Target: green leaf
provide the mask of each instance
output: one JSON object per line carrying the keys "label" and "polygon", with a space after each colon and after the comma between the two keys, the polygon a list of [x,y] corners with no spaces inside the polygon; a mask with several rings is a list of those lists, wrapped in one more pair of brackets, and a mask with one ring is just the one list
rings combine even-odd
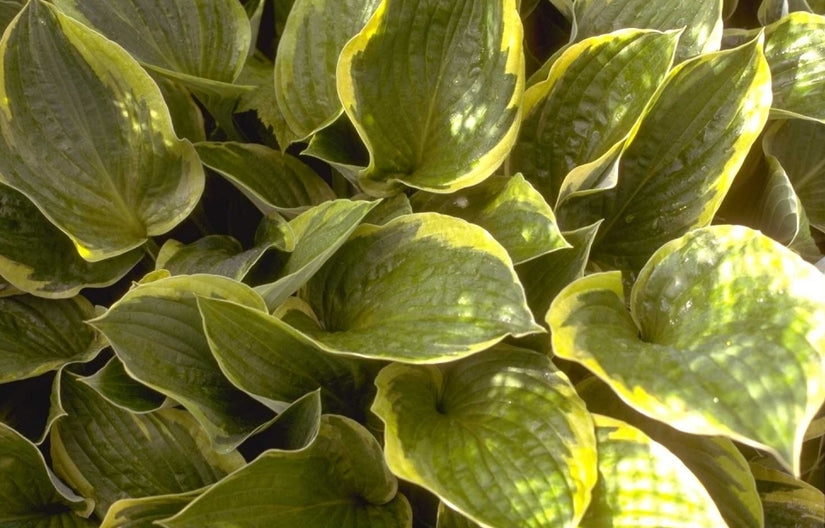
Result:
{"label": "green leaf", "polygon": [[180,138],[184,138],[192,142],[200,142],[206,140],[204,116],[191,94],[182,84],[155,75],[154,79],[157,83],[161,91],[169,109],[175,132]]}
{"label": "green leaf", "polygon": [[567,48],[553,64],[546,77],[528,89],[525,95],[525,117],[518,140],[510,159],[510,169],[522,171],[551,204],[557,204],[563,181],[573,169],[596,161],[618,143],[623,143],[643,113],[671,66],[679,33],[627,29],[611,34],[590,38]]}
{"label": "green leaf", "polygon": [[552,210],[545,200],[520,173],[512,177],[493,177],[471,188],[450,194],[431,194],[420,192],[414,195],[411,204],[416,211],[433,211],[458,217],[483,227],[505,248],[516,265],[557,250],[571,247],[565,240],[558,227]]}
{"label": "green leaf", "polygon": [[326,201],[334,199],[335,195],[323,179],[310,168],[293,156],[261,145],[227,142],[208,142],[196,144],[197,152],[205,165],[218,172],[245,194],[264,213],[277,212],[287,214],[295,214]]}
{"label": "green leaf", "polygon": [[795,254],[760,233],[738,226],[715,226],[694,231],[663,246],[644,267],[630,295],[630,314],[626,309],[621,277],[618,272],[590,275],[571,284],[554,301],[547,316],[555,355],[580,363],[607,382],[618,395],[637,411],[685,432],[724,436],[771,451],[783,464],[799,473],[799,458],[804,431],[825,398],[825,386],[815,382],[825,374],[825,299],[821,296],[825,283],[823,275]]}
{"label": "green leaf", "polygon": [[229,83],[236,79],[248,54],[251,32],[246,12],[237,0],[215,0],[205,3],[188,0],[124,0],[114,3],[104,0],[54,0],[54,4],[61,10],[93,27],[102,34],[118,43],[140,62],[185,75]]}
{"label": "green leaf", "polygon": [[644,118],[633,140],[622,155],[617,186],[610,190],[569,201],[556,213],[563,226],[586,225],[604,218],[594,245],[592,259],[607,267],[637,271],[656,249],[692,229],[709,224],[767,118],[770,98],[770,74],[761,49],[760,39],[756,39],[738,48],[701,56],[682,63],[671,71],[652,107]]}
{"label": "green leaf", "polygon": [[321,425],[322,407],[321,390],[315,390],[300,397],[278,414],[271,425],[254,437],[254,440],[270,449],[277,449],[285,451],[296,451],[304,449],[312,443],[318,435]]}
{"label": "green leaf", "polygon": [[312,335],[325,350],[363,357],[417,363],[441,362],[466,356],[484,350],[508,335],[521,336],[543,331],[533,319],[526,304],[524,293],[505,250],[484,229],[456,218],[435,213],[417,213],[397,218],[381,227],[363,225],[305,286],[305,296],[325,330]]}
{"label": "green leaf", "polygon": [[825,522],[825,496],[822,491],[783,472],[761,466],[757,463],[753,463],[751,467],[759,490],[765,512],[766,526],[773,528],[820,528]]}
{"label": "green leaf", "polygon": [[358,177],[362,188],[373,195],[392,195],[403,185],[435,192],[449,192],[478,183],[491,174],[501,164],[515,141],[520,119],[520,108],[524,79],[523,32],[515,0],[476,1],[472,0],[433,0],[426,2],[406,2],[402,0],[384,0],[363,30],[344,47],[337,68],[338,92],[345,109],[371,153],[370,166]]}
{"label": "green leaf", "polygon": [[144,243],[148,237],[163,234],[183,220],[198,202],[204,183],[203,171],[192,144],[175,136],[168,110],[156,84],[127,52],[95,31],[60,13],[43,0],[33,0],[5,34],[0,47],[0,67],[4,76],[0,88],[0,128],[4,138],[6,155],[0,158],[0,180],[26,195],[48,219],[71,237],[82,258],[95,261],[120,255]]}
{"label": "green leaf", "polygon": [[701,483],[680,460],[663,446],[652,440],[641,431],[623,422],[607,417],[595,415],[599,460],[599,480],[593,491],[593,500],[580,526],[584,528],[610,526],[727,526],[713,501]]}
{"label": "green leaf", "polygon": [[13,20],[16,15],[20,12],[27,2],[26,0],[0,0],[0,35]]}
{"label": "green leaf", "polygon": [[[254,86],[254,88],[243,92],[235,109],[238,113],[250,111],[254,111],[263,125],[277,137],[284,137],[287,125],[276,103],[274,89],[274,63],[266,56],[259,52],[255,52],[247,61],[237,81],[243,85]],[[284,149],[288,146],[285,140],[278,139],[276,142]]]}
{"label": "green leaf", "polygon": [[223,375],[208,346],[195,296],[226,298],[263,309],[262,300],[245,285],[223,277],[208,275],[168,277],[138,285],[116,302],[101,316],[88,322],[106,336],[129,374],[142,383],[179,402],[192,414],[206,431],[218,452],[229,452],[273,416],[271,412],[244,393],[235,388]]}
{"label": "green leaf", "polygon": [[757,17],[762,26],[766,26],[779,20],[792,12],[801,11],[812,13],[814,12],[809,5],[807,0],[762,0],[757,11]]}
{"label": "green leaf", "polygon": [[380,0],[297,0],[291,10],[279,42],[275,60],[275,91],[277,103],[290,129],[289,143],[305,139],[334,121],[344,111],[338,96],[336,81],[336,65],[344,45],[362,29],[378,5]]}
{"label": "green leaf", "polygon": [[92,510],[93,505],[91,501],[77,496],[56,478],[48,468],[44,459],[37,447],[8,426],[0,423],[0,465],[3,469],[3,477],[0,481],[0,525],[11,527],[47,528],[56,525],[62,527],[85,527],[96,526],[91,522],[77,516],[88,517]]}
{"label": "green leaf", "polygon": [[166,399],[163,395],[153,390],[131,377],[126,370],[123,364],[117,357],[113,357],[99,370],[93,375],[78,379],[94,389],[110,403],[134,413],[144,413],[156,411],[163,405]]}
{"label": "green leaf", "polygon": [[319,159],[330,165],[350,183],[354,186],[358,187],[358,176],[369,164],[369,152],[354,126],[347,115],[342,115],[330,125],[313,135],[307,147],[301,154]]}
{"label": "green leaf", "polygon": [[94,308],[86,299],[80,296],[69,299],[49,300],[26,295],[0,298],[0,383],[34,377],[46,372],[58,369],[69,363],[89,361],[103,348],[103,344],[94,330],[83,322],[94,315]]}
{"label": "green leaf", "polygon": [[773,113],[783,117],[803,117],[825,123],[825,50],[825,17],[805,12],[794,12],[765,28],[765,55],[770,66],[773,94]]}
{"label": "green leaf", "polygon": [[384,464],[382,452],[376,440],[362,427],[352,420],[334,415],[324,415],[318,437],[307,448],[297,451],[267,451],[249,464],[212,487],[178,514],[158,524],[166,528],[201,528],[205,526],[229,526],[237,523],[239,512],[244,512],[244,526],[251,528],[318,528],[333,525],[340,528],[412,528],[412,511],[404,496],[397,493],[397,481]]}
{"label": "green leaf", "polygon": [[313,341],[277,318],[263,311],[222,300],[200,298],[198,302],[210,347],[223,372],[237,387],[253,396],[280,402],[292,402],[307,393],[320,388],[325,411],[356,417],[362,417],[361,395],[371,384],[370,368],[364,362],[354,359],[334,356],[319,349]]}
{"label": "green leaf", "polygon": [[95,511],[101,518],[116,500],[126,498],[159,495],[192,491],[213,483],[245,464],[238,452],[218,454],[209,447],[209,439],[190,414],[178,409],[164,409],[150,414],[135,414],[111,404],[90,387],[80,382],[72,374],[63,373],[61,387],[62,402],[67,414],[56,423],[51,434],[51,452],[56,472],[78,492],[95,500]]}
{"label": "green leaf", "polygon": [[438,366],[389,365],[380,372],[376,381],[379,391],[372,409],[385,423],[385,452],[388,465],[396,475],[428,489],[453,508],[483,526],[577,526],[590,500],[590,491],[596,480],[596,453],[592,419],[565,375],[556,369],[546,356],[521,349],[501,346],[460,361]]}
{"label": "green leaf", "polygon": [[377,225],[383,225],[398,217],[413,213],[412,206],[409,199],[405,194],[400,193],[392,197],[380,200],[376,207],[371,210],[362,223]]}
{"label": "green leaf", "polygon": [[171,516],[177,513],[193,500],[202,494],[203,490],[197,490],[189,492],[131,499],[122,499],[113,503],[106,513],[99,528],[156,528],[157,526],[154,522]]}
{"label": "green leaf", "polygon": [[722,17],[723,0],[696,0],[689,2],[683,2],[676,0],[618,0],[607,3],[599,0],[579,0],[573,3],[574,19],[572,40],[579,40],[629,27],[662,30],[660,31],[684,28],[677,51],[677,63],[697,55],[716,51],[720,49],[723,28]]}
{"label": "green leaf", "polygon": [[437,524],[436,528],[479,528],[479,525],[449,507],[442,502],[440,502],[438,507],[437,520]]}
{"label": "green leaf", "polygon": [[279,273],[279,277],[276,281],[256,287],[256,291],[263,297],[270,311],[275,308],[296,291],[338,250],[369,212],[376,206],[377,202],[346,200],[334,200],[309,209],[291,221],[290,225],[295,237],[295,247]]}
{"label": "green leaf", "polygon": [[36,444],[41,445],[47,438],[52,424],[61,416],[65,415],[59,397],[59,381],[57,375],[58,371],[54,371],[32,378],[0,384],[0,421],[11,427]]}
{"label": "green leaf", "polygon": [[767,156],[775,158],[787,176],[804,209],[804,213],[811,225],[821,231],[825,231],[825,154],[820,147],[825,143],[825,125],[821,123],[797,119],[774,121],[767,129],[763,139],[763,148]]}
{"label": "green leaf", "polygon": [[137,249],[105,261],[92,263],[81,258],[70,238],[49,222],[31,201],[13,188],[0,184],[0,274],[19,289],[42,297],[57,298],[74,297],[82,288],[109,286],[129,271],[143,257],[143,252]]}

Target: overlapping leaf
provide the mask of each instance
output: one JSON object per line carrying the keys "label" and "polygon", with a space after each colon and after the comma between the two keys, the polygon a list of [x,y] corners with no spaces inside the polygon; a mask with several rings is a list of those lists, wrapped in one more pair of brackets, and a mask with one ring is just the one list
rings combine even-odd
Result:
{"label": "overlapping leaf", "polygon": [[516,276],[507,252],[484,229],[456,218],[435,213],[417,213],[397,218],[380,227],[363,225],[305,286],[305,295],[323,328],[312,336],[327,350],[365,357],[416,363],[441,362],[466,356],[485,349],[508,335],[520,336],[541,331],[527,308],[523,289]]}
{"label": "overlapping leaf", "polygon": [[484,526],[575,526],[584,514],[596,476],[596,453],[592,421],[583,403],[576,395],[566,376],[554,368],[546,356],[524,350],[501,346],[466,359],[441,366],[416,366],[393,364],[382,370],[376,380],[379,391],[372,409],[385,423],[385,450],[388,465],[396,475],[431,490],[449,505]]}
{"label": "overlapping leaf", "polygon": [[333,525],[344,528],[412,528],[412,512],[406,499],[399,493],[396,479],[385,465],[380,447],[375,439],[363,427],[349,419],[333,415],[324,415],[318,437],[307,447],[297,451],[268,451],[249,464],[212,487],[178,514],[158,524],[166,528],[202,528],[205,524],[222,525],[237,523],[239,514],[244,515],[244,525],[253,528],[319,528]]}
{"label": "overlapping leaf", "polygon": [[0,157],[0,180],[24,193],[52,222],[71,237],[82,257],[94,261],[119,255],[144,243],[147,237],[164,233],[182,221],[197,203],[203,187],[203,171],[193,147],[175,136],[168,110],[155,83],[128,53],[96,32],[57,11],[42,0],[31,1],[0,43],[0,66],[4,76],[0,88],[0,129],[3,135],[5,156]]}
{"label": "overlapping leaf", "polygon": [[823,360],[825,353],[825,276],[793,253],[763,235],[744,227],[716,226],[697,230],[660,248],[643,269],[631,293],[629,314],[619,272],[590,275],[571,284],[555,299],[547,317],[552,332],[553,350],[559,357],[577,361],[606,381],[634,409],[683,431],[701,434],[719,434],[769,449],[788,467],[799,472],[799,456],[805,428],[825,399]]}
{"label": "overlapping leaf", "polygon": [[817,528],[825,522],[825,496],[822,491],[809,484],[783,472],[765,467],[753,462],[751,466],[758,487],[765,511],[766,526],[773,528]]}
{"label": "overlapping leaf", "polygon": [[113,503],[100,524],[100,528],[156,528],[154,521],[165,519],[177,513],[202,493],[202,489],[189,492],[131,499],[121,499]]}
{"label": "overlapping leaf", "polygon": [[523,32],[515,0],[430,0],[423,2],[404,0],[383,0],[365,28],[344,47],[337,69],[338,90],[344,107],[371,152],[370,166],[359,177],[362,188],[373,195],[395,194],[400,184],[437,192],[448,192],[480,182],[501,164],[514,142],[520,120],[520,106],[524,81]]}
{"label": "overlapping leaf", "polygon": [[134,413],[145,413],[157,410],[162,406],[166,399],[163,395],[144,385],[129,375],[119,358],[114,357],[94,374],[84,378],[80,378],[81,382],[85,383],[91,387],[110,403]]}

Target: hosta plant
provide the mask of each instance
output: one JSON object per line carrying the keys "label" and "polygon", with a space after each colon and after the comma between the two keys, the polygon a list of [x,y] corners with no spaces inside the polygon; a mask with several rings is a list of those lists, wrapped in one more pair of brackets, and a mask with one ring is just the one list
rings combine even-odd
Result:
{"label": "hosta plant", "polygon": [[0,355],[0,527],[205,528],[575,527],[646,526],[815,527],[825,524],[825,61],[825,3],[819,0],[271,0],[0,0]]}

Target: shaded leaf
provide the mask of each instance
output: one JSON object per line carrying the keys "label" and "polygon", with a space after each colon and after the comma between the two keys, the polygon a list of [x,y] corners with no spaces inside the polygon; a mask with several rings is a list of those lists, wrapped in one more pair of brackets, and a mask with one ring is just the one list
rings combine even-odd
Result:
{"label": "shaded leaf", "polygon": [[361,227],[305,286],[305,296],[322,325],[323,331],[314,332],[313,338],[326,350],[363,357],[417,363],[441,362],[466,356],[487,348],[508,335],[521,336],[542,331],[528,311],[522,287],[518,280],[506,251],[483,229],[456,218],[435,213],[417,213],[397,218],[381,227],[366,225]]}
{"label": "shaded leaf", "polygon": [[818,489],[783,472],[768,468],[755,463],[751,466],[764,507],[766,526],[773,528],[817,528],[825,524],[825,495]]}
{"label": "shaded leaf", "polygon": [[478,528],[479,525],[447,506],[443,502],[439,502],[437,518],[437,524],[436,528]]}
{"label": "shaded leaf", "polygon": [[5,76],[0,91],[0,128],[3,134],[6,155],[0,158],[0,179],[26,195],[48,219],[71,237],[83,259],[94,261],[116,256],[143,244],[148,237],[165,233],[185,218],[198,201],[204,184],[203,171],[191,144],[175,136],[169,112],[156,84],[127,52],[95,31],[60,13],[42,0],[31,1],[4,36],[0,49],[0,66]]}
{"label": "shaded leaf", "polygon": [[292,528],[297,526],[312,528],[334,525],[341,528],[380,527],[393,528],[412,527],[412,512],[404,496],[397,493],[397,481],[384,464],[382,452],[376,440],[361,426],[349,419],[333,415],[324,415],[321,422],[321,428],[315,441],[304,449],[296,451],[267,451],[249,464],[212,487],[178,514],[159,523],[167,528],[219,526],[237,522],[238,511],[246,512],[244,525],[253,528]]}
{"label": "shaded leaf", "polygon": [[303,395],[288,406],[272,421],[271,425],[254,437],[254,440],[270,449],[276,449],[286,451],[295,451],[305,449],[314,441],[320,431],[322,410],[321,390],[316,390]]}
{"label": "shaded leaf", "polygon": [[313,135],[306,149],[302,150],[302,155],[309,156],[322,160],[330,165],[350,183],[358,187],[358,175],[368,166],[370,157],[367,148],[347,115],[343,115],[331,124]]}
{"label": "shaded leaf", "polygon": [[189,492],[132,499],[121,499],[113,503],[107,511],[99,528],[155,528],[158,526],[153,522],[172,516],[178,512],[201,494],[203,490],[196,490]]}
{"label": "shaded leaf", "polygon": [[590,275],[571,284],[555,299],[547,316],[555,355],[580,363],[607,382],[623,400],[639,412],[686,432],[724,436],[772,451],[785,466],[799,472],[799,457],[804,431],[825,398],[825,387],[813,381],[823,377],[825,306],[825,277],[798,256],[760,233],[739,226],[715,226],[695,231],[660,248],[643,269],[631,293],[629,314],[619,272]]}
{"label": "shaded leaf", "polygon": [[566,376],[555,368],[546,356],[521,349],[501,346],[460,361],[438,366],[414,366],[395,363],[384,368],[375,380],[379,391],[372,409],[385,423],[385,452],[388,465],[395,474],[430,490],[451,507],[484,526],[575,526],[584,514],[596,476],[596,455],[592,421],[583,403],[577,396]]}
{"label": "shaded leaf", "polygon": [[181,84],[156,75],[154,79],[158,85],[168,106],[175,131],[178,137],[187,139],[192,142],[206,141],[205,123],[203,113],[188,90]]}
{"label": "shaded leaf", "polygon": [[99,370],[93,375],[78,380],[91,387],[110,403],[134,413],[144,413],[156,411],[162,406],[166,397],[136,380],[129,375],[120,359],[114,356]]}
{"label": "shaded leaf", "polygon": [[59,417],[65,415],[59,397],[59,380],[56,371],[44,374],[34,378],[28,378],[16,381],[0,384],[0,421],[11,427],[34,443],[40,445],[46,440],[52,425]]}
{"label": "shaded leaf", "polygon": [[520,119],[520,105],[524,81],[523,32],[515,0],[476,1],[472,0],[432,0],[424,3],[401,0],[383,0],[365,28],[344,47],[337,68],[338,91],[345,109],[370,151],[370,165],[359,177],[360,186],[372,195],[388,195],[396,193],[401,184],[429,191],[448,192],[478,183],[491,174],[503,161],[515,140]]}

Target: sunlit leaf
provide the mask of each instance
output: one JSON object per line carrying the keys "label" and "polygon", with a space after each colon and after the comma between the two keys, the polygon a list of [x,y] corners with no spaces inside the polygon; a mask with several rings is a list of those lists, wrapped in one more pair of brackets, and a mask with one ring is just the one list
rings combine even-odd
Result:
{"label": "sunlit leaf", "polygon": [[520,119],[520,105],[524,81],[523,32],[515,0],[476,1],[472,0],[433,0],[426,2],[406,2],[402,0],[383,0],[365,28],[345,46],[337,67],[338,91],[345,109],[371,153],[370,165],[358,179],[364,191],[378,195],[394,194],[401,184],[429,191],[448,192],[480,182],[501,164],[515,140]]}
{"label": "sunlit leaf", "polygon": [[739,226],[715,226],[694,231],[663,246],[644,267],[630,295],[630,314],[626,308],[621,276],[618,272],[590,275],[571,284],[554,301],[547,316],[555,355],[580,363],[607,382],[618,395],[637,411],[689,433],[722,435],[772,451],[784,465],[798,472],[802,439],[808,424],[825,399],[825,387],[819,382],[824,374],[825,338],[825,277],[795,254],[760,233]]}
{"label": "sunlit leaf", "polygon": [[432,491],[451,507],[484,526],[576,526],[590,500],[590,491],[596,480],[596,455],[592,419],[564,374],[557,370],[546,356],[521,349],[501,346],[460,361],[438,366],[419,366],[392,364],[382,370],[376,380],[379,391],[372,409],[385,423],[385,450],[388,465],[395,474]]}

